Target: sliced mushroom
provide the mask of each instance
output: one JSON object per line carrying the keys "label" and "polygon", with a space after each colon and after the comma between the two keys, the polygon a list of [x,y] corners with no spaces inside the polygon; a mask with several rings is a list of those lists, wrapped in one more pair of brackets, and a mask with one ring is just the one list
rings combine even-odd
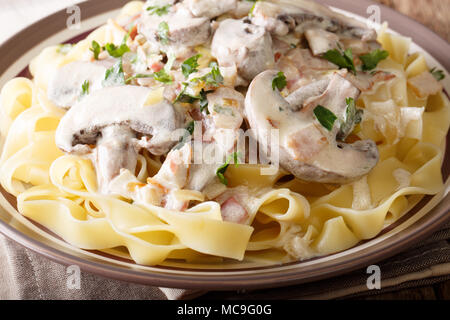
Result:
{"label": "sliced mushroom", "polygon": [[[211,31],[210,20],[206,17],[194,17],[187,7],[184,7],[181,3],[171,7],[167,14],[160,16],[156,14],[144,14],[138,26],[138,31],[146,37],[148,41],[160,48],[169,47],[177,48],[178,47],[191,47],[203,44],[208,41]],[[161,27],[167,22],[168,31]]]}
{"label": "sliced mushroom", "polygon": [[376,40],[376,32],[368,27],[363,23],[356,20],[333,11],[327,7],[316,2],[304,0],[288,1],[279,1],[275,3],[264,1],[257,2],[252,13],[252,23],[263,26],[269,31],[278,35],[284,35],[293,30],[299,33],[304,33],[307,29],[317,28],[338,34],[344,37],[357,38],[366,41],[371,41]]}
{"label": "sliced mushroom", "polygon": [[236,9],[237,4],[237,0],[184,0],[184,4],[187,6],[194,16],[199,17],[203,17],[212,18],[217,17],[232,10]]}
{"label": "sliced mushroom", "polygon": [[318,56],[323,54],[330,50],[338,48],[340,44],[339,36],[334,33],[329,32],[318,28],[313,28],[315,29],[310,29],[306,30],[305,35],[306,39],[307,39],[313,55]]}
{"label": "sliced mushroom", "polygon": [[264,28],[246,22],[246,19],[242,20],[228,19],[221,22],[214,36],[212,43],[212,55],[217,58],[220,66],[229,66],[236,65],[239,73],[245,79],[250,80],[263,71],[273,67],[274,63],[274,57],[272,47],[272,40],[270,34],[266,32]]}
{"label": "sliced mushroom", "polygon": [[248,16],[249,13],[254,3],[252,1],[242,0],[238,0],[236,6],[236,8],[231,12],[230,12],[233,17],[237,19],[240,19],[245,17]]}
{"label": "sliced mushroom", "polygon": [[[247,118],[263,150],[270,153],[275,148],[279,150],[279,157],[281,166],[300,179],[325,183],[345,183],[354,181],[367,174],[378,163],[378,152],[374,141],[359,141],[353,144],[337,142],[336,137],[340,129],[339,121],[345,121],[347,105],[346,98],[358,98],[359,90],[337,72],[332,75],[328,86],[320,95],[316,96],[317,91],[312,89],[309,91],[311,96],[304,95],[298,100],[304,101],[302,108],[292,106],[277,90],[273,90],[272,82],[278,71],[270,70],[257,76],[250,85],[246,98],[245,107]],[[318,122],[314,114],[314,109],[319,104],[326,107],[336,115],[338,119],[334,124],[330,132]],[[279,129],[279,141],[272,141],[269,146],[269,137],[272,129]],[[297,100],[288,96],[289,101]]]}
{"label": "sliced mushroom", "polygon": [[48,86],[48,98],[56,105],[63,108],[69,108],[79,101],[82,91],[82,86],[85,81],[89,81],[89,92],[91,93],[102,88],[102,83],[107,69],[107,65],[96,63],[77,61],[65,65],[57,70],[51,79]]}
{"label": "sliced mushroom", "polygon": [[316,81],[309,84],[301,87],[293,92],[288,96],[286,97],[286,101],[289,103],[291,110],[296,111],[300,110],[308,99],[312,97],[318,96],[326,90],[330,83],[330,79],[323,79]]}
{"label": "sliced mushroom", "polygon": [[183,119],[170,103],[165,100],[147,105],[147,100],[152,90],[145,87],[123,86],[121,87],[105,88],[91,94],[70,109],[62,119],[57,129],[55,138],[57,146],[64,151],[70,153],[89,153],[96,145],[95,162],[97,168],[99,184],[102,192],[107,192],[108,183],[124,168],[134,172],[138,150],[144,147],[157,156],[167,153],[177,140],[177,137],[171,137],[171,133],[182,126]]}

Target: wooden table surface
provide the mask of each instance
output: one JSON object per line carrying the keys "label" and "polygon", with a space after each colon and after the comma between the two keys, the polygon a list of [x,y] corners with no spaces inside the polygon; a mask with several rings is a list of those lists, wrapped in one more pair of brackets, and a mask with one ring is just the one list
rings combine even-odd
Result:
{"label": "wooden table surface", "polygon": [[418,21],[437,33],[443,38],[450,42],[450,0],[374,0],[380,3],[384,4]]}

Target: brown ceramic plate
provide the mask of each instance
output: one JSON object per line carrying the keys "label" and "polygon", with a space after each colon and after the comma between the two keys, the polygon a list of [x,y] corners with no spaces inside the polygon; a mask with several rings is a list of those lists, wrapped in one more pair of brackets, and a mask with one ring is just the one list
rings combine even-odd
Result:
{"label": "brown ceramic plate", "polygon": [[[151,267],[136,265],[132,261],[115,257],[104,253],[88,251],[72,247],[51,233],[21,216],[15,208],[15,199],[0,188],[0,232],[26,247],[62,264],[80,266],[83,271],[121,280],[166,287],[206,289],[250,289],[276,287],[308,282],[338,275],[363,267],[389,257],[405,249],[424,238],[449,219],[450,198],[445,191],[433,197],[426,197],[406,215],[394,224],[387,227],[375,238],[343,252],[307,261],[274,266],[259,266],[235,263],[216,269],[198,265],[174,264],[157,267]],[[11,78],[25,74],[28,63],[44,47],[70,40],[78,40],[90,30],[102,24],[127,2],[122,0],[98,0],[81,3],[82,22],[80,30],[68,30],[66,26],[67,12],[61,11],[40,21],[14,36],[0,47],[0,88]],[[381,20],[389,22],[390,28],[413,39],[413,50],[426,52],[426,57],[430,64],[450,71],[450,45],[431,31],[414,21],[386,7],[381,6]],[[365,0],[355,1],[343,0],[321,0],[321,2],[363,17],[368,17],[367,8],[375,3]],[[444,161],[443,171],[447,191],[449,186],[449,174],[450,154],[448,149]],[[450,88],[450,78],[447,73],[445,86],[448,93]]]}

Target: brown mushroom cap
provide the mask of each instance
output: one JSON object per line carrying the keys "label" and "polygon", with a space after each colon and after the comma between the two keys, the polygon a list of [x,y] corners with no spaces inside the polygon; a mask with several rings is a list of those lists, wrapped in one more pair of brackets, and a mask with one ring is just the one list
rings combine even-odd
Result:
{"label": "brown mushroom cap", "polygon": [[269,33],[263,28],[249,23],[244,20],[227,19],[221,22],[214,36],[211,47],[213,56],[216,57],[221,66],[225,66],[236,65],[241,76],[250,81],[257,75],[263,71],[272,68],[274,64],[274,56],[272,46],[272,39]]}
{"label": "brown mushroom cap", "polygon": [[[210,20],[205,17],[194,17],[188,9],[183,6],[178,5],[171,8],[168,14],[160,16],[156,14],[144,14],[138,26],[139,33],[143,34],[149,41],[156,44],[161,47],[168,46],[182,46],[189,47],[204,44],[209,38],[211,34],[211,29]],[[160,39],[160,24],[165,22],[168,26],[167,43],[164,43],[164,39]]]}
{"label": "brown mushroom cap", "polygon": [[[270,148],[278,148],[281,166],[299,178],[304,180],[328,183],[345,183],[354,181],[370,172],[378,161],[378,151],[373,141],[359,141],[353,144],[340,143],[336,141],[336,136],[339,130],[339,121],[335,122],[334,128],[330,132],[318,122],[313,112],[314,108],[319,104],[326,106],[340,119],[344,119],[346,110],[346,97],[357,98],[360,91],[338,73],[334,73],[326,90],[320,95],[316,96],[316,90],[311,90],[312,96],[307,100],[303,108],[293,107],[277,90],[273,90],[272,83],[278,72],[273,69],[262,73],[255,78],[251,84],[247,93],[245,105],[245,111],[249,122],[262,148],[268,153],[276,150]],[[279,140],[269,146],[270,129],[279,129]]]}
{"label": "brown mushroom cap", "polygon": [[80,145],[95,145],[103,129],[112,125],[123,125],[128,127],[136,133],[151,137],[150,144],[159,145],[161,154],[166,153],[176,141],[171,141],[169,134],[182,126],[182,119],[171,103],[165,100],[155,104],[147,105],[147,100],[152,91],[148,88],[135,86],[122,86],[105,88],[90,94],[77,104],[72,107],[61,120],[56,133],[56,143],[58,147],[67,152],[75,152]]}

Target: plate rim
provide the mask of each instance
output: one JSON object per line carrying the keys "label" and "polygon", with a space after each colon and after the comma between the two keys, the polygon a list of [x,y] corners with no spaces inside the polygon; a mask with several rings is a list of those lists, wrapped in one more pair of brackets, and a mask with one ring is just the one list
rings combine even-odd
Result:
{"label": "plate rim", "polygon": [[[359,257],[343,257],[325,262],[324,266],[310,270],[309,275],[294,269],[287,272],[268,272],[267,274],[245,275],[227,275],[211,277],[200,276],[197,280],[191,275],[157,273],[128,269],[82,258],[62,251],[32,238],[0,220],[0,232],[20,245],[63,265],[78,265],[83,271],[101,276],[129,282],[166,287],[193,289],[217,289],[224,290],[249,289],[257,289],[279,287],[315,281],[333,277],[349,272],[390,257],[410,247],[425,238],[450,219],[449,213],[450,203],[450,195],[447,195],[432,209],[419,219],[389,239],[366,249],[364,254],[358,253]],[[383,5],[367,0],[361,0],[351,4],[343,0],[319,0],[319,2],[353,13],[364,16],[364,9],[371,5],[377,5],[381,8],[383,20],[389,21],[390,28],[412,38],[414,42],[422,47],[444,66],[448,71],[450,67],[450,59],[443,59],[441,54],[436,55],[427,48],[427,44],[404,32],[396,26],[403,20],[407,20],[406,26],[413,24],[423,32],[427,34],[432,34],[432,38],[445,45],[449,50],[442,50],[441,45],[434,45],[444,52],[450,52],[450,46],[448,42],[429,29],[412,19]],[[83,12],[88,12],[87,19],[110,10],[117,9],[130,1],[116,0],[107,1],[87,1],[77,4]],[[11,37],[0,45],[0,52],[11,47],[16,39],[26,37],[36,29],[66,14],[65,8],[34,23]],[[41,42],[40,40],[27,45],[31,48]],[[391,21],[396,16],[401,18]],[[383,251],[389,247],[389,252]],[[349,10],[350,5],[354,10]]]}

